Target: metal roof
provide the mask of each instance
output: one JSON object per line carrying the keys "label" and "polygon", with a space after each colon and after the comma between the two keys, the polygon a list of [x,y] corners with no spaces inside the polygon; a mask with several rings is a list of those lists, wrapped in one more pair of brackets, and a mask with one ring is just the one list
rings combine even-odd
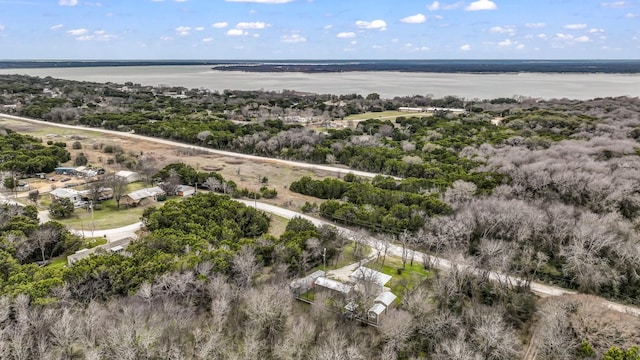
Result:
{"label": "metal roof", "polygon": [[315,285],[323,287],[339,292],[346,294],[347,294],[352,290],[352,286],[333,280],[324,277],[320,277],[315,280]]}
{"label": "metal roof", "polygon": [[381,304],[375,304],[368,311],[370,316],[371,316],[373,312],[376,316],[379,315],[385,311],[385,306]]}
{"label": "metal roof", "polygon": [[352,279],[360,281],[370,281],[380,286],[384,286],[388,282],[391,280],[392,276],[376,271],[372,269],[361,266],[353,272],[350,276]]}
{"label": "metal roof", "polygon": [[145,198],[163,194],[166,192],[159,187],[154,187],[150,188],[147,188],[134,191],[126,195],[130,198],[134,200],[140,200]]}
{"label": "metal roof", "polygon": [[51,191],[50,194],[58,198],[72,198],[76,196],[79,196],[80,194],[79,192],[73,189],[65,188],[58,188]]}
{"label": "metal roof", "polygon": [[387,307],[393,303],[397,298],[398,297],[394,294],[390,292],[387,291],[382,293],[374,300],[375,303],[379,303],[382,304]]}
{"label": "metal roof", "polygon": [[132,175],[138,175],[138,173],[132,171],[128,171],[122,170],[124,171],[119,171],[115,173],[115,176],[124,177],[128,177]]}

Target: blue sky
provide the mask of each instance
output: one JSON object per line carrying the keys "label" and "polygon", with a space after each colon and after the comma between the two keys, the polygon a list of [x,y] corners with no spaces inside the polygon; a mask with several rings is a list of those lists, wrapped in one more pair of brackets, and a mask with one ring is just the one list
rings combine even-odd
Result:
{"label": "blue sky", "polygon": [[367,0],[33,0],[0,0],[0,59],[450,59],[640,59],[640,0],[479,0],[475,1]]}

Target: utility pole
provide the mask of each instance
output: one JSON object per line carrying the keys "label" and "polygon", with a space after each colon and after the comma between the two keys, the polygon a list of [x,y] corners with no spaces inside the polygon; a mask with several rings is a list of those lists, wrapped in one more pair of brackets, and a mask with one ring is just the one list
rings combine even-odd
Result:
{"label": "utility pole", "polygon": [[327,247],[323,248],[323,270],[326,274],[326,248]]}

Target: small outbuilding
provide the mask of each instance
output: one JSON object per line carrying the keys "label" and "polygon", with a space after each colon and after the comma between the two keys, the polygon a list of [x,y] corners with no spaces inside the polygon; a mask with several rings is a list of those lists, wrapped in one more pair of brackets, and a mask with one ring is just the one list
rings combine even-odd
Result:
{"label": "small outbuilding", "polygon": [[57,175],[73,175],[75,170],[75,168],[71,167],[56,167],[54,170]]}
{"label": "small outbuilding", "polygon": [[368,317],[370,322],[375,324],[379,324],[380,319],[381,315],[385,312],[386,308],[381,304],[374,304],[368,311]]}
{"label": "small outbuilding", "polygon": [[318,270],[313,273],[303,278],[297,279],[290,283],[290,290],[296,297],[310,290],[313,286],[316,280],[321,277],[324,277],[325,272],[321,270]]}
{"label": "small outbuilding", "polygon": [[136,182],[141,180],[141,177],[139,173],[131,171],[119,171],[115,173],[115,176],[122,178],[128,183],[131,183]]}
{"label": "small outbuilding", "polygon": [[180,185],[176,187],[176,195],[181,197],[190,196],[195,194],[195,187],[190,186],[186,185]]}

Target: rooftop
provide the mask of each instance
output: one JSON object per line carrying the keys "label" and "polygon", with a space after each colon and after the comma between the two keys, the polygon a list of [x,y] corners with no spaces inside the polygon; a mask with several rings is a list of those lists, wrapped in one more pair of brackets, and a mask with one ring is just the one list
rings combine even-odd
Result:
{"label": "rooftop", "polygon": [[324,277],[320,277],[315,280],[315,285],[327,288],[344,294],[348,294],[352,289],[352,286],[333,280]]}
{"label": "rooftop", "polygon": [[373,313],[377,315],[379,315],[384,312],[386,308],[383,305],[379,304],[375,304],[369,309],[369,313],[370,315]]}
{"label": "rooftop", "polygon": [[397,298],[398,297],[394,294],[388,291],[381,293],[374,301],[375,303],[379,303],[387,307],[393,303]]}
{"label": "rooftop", "polygon": [[381,287],[391,280],[392,276],[361,266],[353,272],[350,276],[353,279],[359,281],[369,281],[373,282]]}
{"label": "rooftop", "polygon": [[140,200],[146,198],[166,193],[159,187],[154,187],[150,188],[147,188],[134,191],[126,195],[129,197],[134,200]]}
{"label": "rooftop", "polygon": [[65,188],[58,188],[51,191],[50,194],[58,198],[69,198],[74,197],[79,195],[81,194],[77,191],[73,189]]}

